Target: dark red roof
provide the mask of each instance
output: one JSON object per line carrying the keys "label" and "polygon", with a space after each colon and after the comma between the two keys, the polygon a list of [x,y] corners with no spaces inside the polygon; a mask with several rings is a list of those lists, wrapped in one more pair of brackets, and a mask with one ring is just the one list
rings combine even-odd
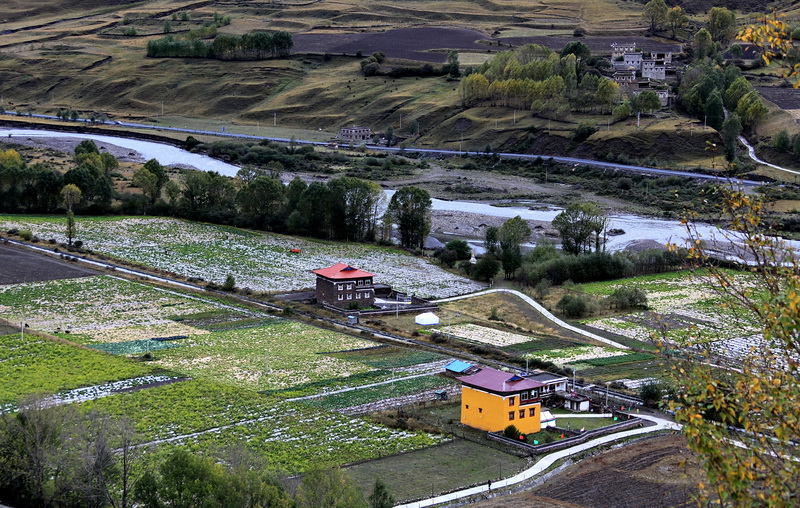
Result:
{"label": "dark red roof", "polygon": [[526,390],[539,388],[546,385],[545,384],[514,374],[486,367],[484,367],[477,373],[467,376],[456,378],[466,385],[499,393],[512,393]]}
{"label": "dark red roof", "polygon": [[312,270],[312,272],[320,276],[330,279],[340,280],[347,279],[352,279],[369,277],[373,277],[374,275],[341,262],[339,262],[332,266],[327,268]]}

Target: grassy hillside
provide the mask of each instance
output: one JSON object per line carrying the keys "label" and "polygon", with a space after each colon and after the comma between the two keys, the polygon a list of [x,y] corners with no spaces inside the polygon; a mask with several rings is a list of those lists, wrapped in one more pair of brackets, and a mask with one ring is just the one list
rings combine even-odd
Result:
{"label": "grassy hillside", "polygon": [[[131,3],[125,0],[31,1],[12,0],[0,6],[0,60],[1,106],[19,112],[56,113],[60,108],[77,109],[84,117],[97,112],[116,118],[217,130],[227,125],[228,130],[303,138],[326,139],[348,124],[362,124],[382,132],[389,126],[416,146],[482,151],[486,148],[548,154],[562,153],[598,157],[610,152],[621,153],[632,162],[658,163],[672,167],[711,166],[711,157],[703,148],[717,134],[700,131],[698,124],[679,117],[643,118],[640,128],[630,121],[608,125],[608,116],[572,114],[553,122],[508,108],[461,109],[456,89],[458,82],[440,78],[390,78],[361,76],[358,58],[353,55],[295,55],[291,59],[241,62],[198,59],[154,59],[145,57],[146,41],[163,36],[165,21],[175,35],[197,28],[217,14],[231,17],[231,24],[220,27],[220,33],[240,34],[259,29],[323,35],[336,47],[337,35],[385,31],[393,28],[428,26],[475,29],[486,36],[477,45],[488,49],[462,53],[462,64],[477,64],[504,48],[489,40],[519,42],[518,37],[559,36],[569,41],[575,28],[587,28],[589,36],[630,37],[643,34],[642,4],[600,0],[539,0],[532,3],[519,0],[368,2],[360,0],[226,3],[214,1],[161,0]],[[602,128],[583,145],[574,146],[569,138],[583,119]],[[404,133],[414,123],[419,124],[419,136]],[[445,48],[427,52],[444,60]]]}

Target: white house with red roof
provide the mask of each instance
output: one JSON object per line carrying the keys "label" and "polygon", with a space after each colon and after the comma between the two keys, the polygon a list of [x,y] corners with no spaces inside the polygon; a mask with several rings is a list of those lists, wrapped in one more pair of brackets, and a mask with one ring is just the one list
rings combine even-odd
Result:
{"label": "white house with red roof", "polygon": [[311,272],[317,275],[316,284],[316,298],[318,303],[344,308],[361,307],[372,307],[375,299],[375,292],[373,280],[374,275],[344,263],[340,262],[328,268],[316,269]]}

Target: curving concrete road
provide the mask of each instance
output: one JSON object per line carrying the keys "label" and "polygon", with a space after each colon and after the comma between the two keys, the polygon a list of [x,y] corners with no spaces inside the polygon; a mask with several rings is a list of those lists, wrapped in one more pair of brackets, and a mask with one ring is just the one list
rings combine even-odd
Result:
{"label": "curving concrete road", "polygon": [[518,291],[507,289],[499,288],[486,290],[474,293],[437,300],[434,303],[442,303],[480,296],[488,294],[500,292],[515,295],[532,307],[544,317],[559,327],[586,337],[593,340],[603,343],[615,348],[627,350],[631,348],[611,340],[573,326],[559,319],[551,313],[540,304],[528,296]]}
{"label": "curving concrete road", "polygon": [[[654,424],[651,426],[638,428],[604,436],[544,456],[531,467],[511,477],[491,482],[493,489],[500,489],[523,483],[544,472],[558,460],[578,454],[595,447],[630,437],[665,430],[681,431],[682,426],[671,421],[653,416],[647,415],[635,415]],[[490,492],[488,485],[480,485],[469,488],[410,503],[398,505],[394,508],[422,508],[451,502],[472,496]]]}

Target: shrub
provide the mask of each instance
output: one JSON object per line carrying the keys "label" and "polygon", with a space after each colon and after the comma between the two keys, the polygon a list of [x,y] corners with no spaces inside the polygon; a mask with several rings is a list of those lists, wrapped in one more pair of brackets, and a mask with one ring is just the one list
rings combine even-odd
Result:
{"label": "shrub", "polygon": [[33,236],[31,231],[29,230],[20,230],[19,233],[20,238],[21,238],[26,241],[31,241],[31,240]]}
{"label": "shrub", "polygon": [[581,318],[587,315],[589,310],[589,306],[586,298],[582,295],[566,294],[557,302],[556,307],[562,314],[569,318]]}
{"label": "shrub", "polygon": [[574,29],[573,34],[574,37],[583,37],[586,35],[587,31],[584,27],[578,27]]}
{"label": "shrub", "polygon": [[579,123],[573,136],[573,141],[580,143],[587,139],[598,130],[594,124],[587,121],[583,121]]}
{"label": "shrub", "polygon": [[772,141],[772,145],[777,149],[783,151],[789,151],[790,146],[791,142],[790,137],[786,129],[782,129],[773,136]]}
{"label": "shrub", "polygon": [[222,290],[227,291],[229,292],[234,290],[235,286],[235,279],[233,275],[229,274],[228,274],[222,286]]}
{"label": "shrub", "polygon": [[647,295],[643,289],[635,287],[623,287],[615,290],[607,299],[610,305],[615,308],[620,310],[638,308],[647,309]]}
{"label": "shrub", "polygon": [[504,436],[508,438],[515,439],[519,439],[520,433],[521,432],[517,429],[515,425],[511,424],[506,427],[503,432]]}
{"label": "shrub", "polygon": [[471,254],[471,249],[469,245],[466,241],[462,240],[451,240],[445,245],[445,249],[453,251],[457,254],[459,260],[465,260],[470,258]]}

